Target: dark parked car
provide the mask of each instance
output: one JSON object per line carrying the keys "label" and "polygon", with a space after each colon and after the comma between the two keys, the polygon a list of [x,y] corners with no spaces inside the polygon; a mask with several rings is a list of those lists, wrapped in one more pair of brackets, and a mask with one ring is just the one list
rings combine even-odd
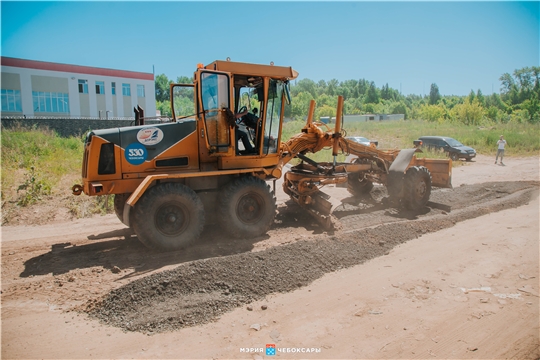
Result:
{"label": "dark parked car", "polygon": [[454,139],[449,137],[437,136],[423,136],[418,139],[422,142],[421,146],[437,150],[442,150],[448,153],[448,156],[454,161],[460,159],[464,159],[467,161],[469,161],[476,156],[476,151],[472,148],[464,145],[458,141]]}

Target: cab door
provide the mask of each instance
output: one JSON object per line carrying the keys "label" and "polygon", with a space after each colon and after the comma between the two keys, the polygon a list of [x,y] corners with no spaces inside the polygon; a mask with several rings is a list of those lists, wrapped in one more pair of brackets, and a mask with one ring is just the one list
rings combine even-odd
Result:
{"label": "cab door", "polygon": [[201,107],[200,112],[200,117],[203,123],[203,132],[200,134],[206,144],[210,156],[230,156],[234,155],[234,150],[232,146],[232,137],[234,134],[232,124],[234,124],[235,118],[234,114],[231,110],[232,106],[231,85],[231,76],[229,73],[200,69],[198,72],[199,81],[198,92],[199,103]]}

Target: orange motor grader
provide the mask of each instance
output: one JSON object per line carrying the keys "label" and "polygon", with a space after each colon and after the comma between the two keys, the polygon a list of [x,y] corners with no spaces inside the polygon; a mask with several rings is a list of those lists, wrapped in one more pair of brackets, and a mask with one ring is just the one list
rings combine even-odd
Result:
{"label": "orange motor grader", "polygon": [[[332,227],[330,216],[334,202],[319,189],[326,184],[348,183],[349,190],[356,195],[369,192],[374,182],[388,186],[389,194],[410,208],[422,207],[428,202],[432,186],[450,187],[451,164],[449,160],[418,159],[413,155],[416,149],[383,151],[348,141],[341,136],[341,115],[343,99],[339,99],[336,129],[324,129],[323,125],[313,121],[315,102],[311,103],[306,125],[301,132],[285,142],[281,140],[284,109],[290,101],[289,82],[299,75],[290,67],[242,63],[229,61],[216,61],[206,66],[198,65],[191,84],[172,84],[170,90],[172,113],[172,122],[89,131],[86,137],[82,170],[82,185],[75,185],[72,190],[75,195],[114,195],[115,212],[122,222],[133,229],[139,240],[149,248],[164,251],[183,248],[198,238],[204,227],[206,219],[210,219],[231,236],[247,238],[265,234],[274,221],[276,206],[274,191],[266,181],[279,179],[284,171],[284,191],[328,229]],[[359,156],[353,163],[316,163],[305,155],[332,146],[334,155],[341,151]],[[303,162],[285,172],[283,166],[296,157]],[[256,106],[259,110],[256,117],[253,110]]]}

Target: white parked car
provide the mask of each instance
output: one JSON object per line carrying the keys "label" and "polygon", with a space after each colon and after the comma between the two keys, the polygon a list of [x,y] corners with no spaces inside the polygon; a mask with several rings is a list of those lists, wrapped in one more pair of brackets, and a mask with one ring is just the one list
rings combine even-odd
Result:
{"label": "white parked car", "polygon": [[350,136],[345,138],[348,140],[349,140],[362,144],[366,146],[377,147],[378,145],[378,141],[370,140],[364,137],[358,136]]}

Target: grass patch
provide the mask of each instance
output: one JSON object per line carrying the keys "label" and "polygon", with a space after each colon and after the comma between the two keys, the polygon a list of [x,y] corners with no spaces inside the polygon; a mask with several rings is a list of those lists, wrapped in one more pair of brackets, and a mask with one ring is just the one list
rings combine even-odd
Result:
{"label": "grass patch", "polygon": [[[497,147],[496,143],[502,133],[508,144],[504,156],[529,156],[538,155],[540,151],[540,124],[517,123],[511,122],[504,124],[494,124],[487,126],[479,126],[465,125],[461,123],[441,123],[418,120],[402,120],[400,121],[372,122],[363,122],[345,123],[343,127],[344,136],[363,136],[371,140],[378,140],[380,149],[397,149],[412,148],[414,140],[422,136],[446,136],[454,138],[466,145],[474,148],[478,153],[486,155],[495,155]],[[283,124],[283,136],[284,142],[298,132],[304,125],[305,121],[294,121]],[[434,151],[430,156],[436,158],[445,156]],[[330,124],[331,129],[334,124]]]}
{"label": "grass patch", "polygon": [[[2,165],[1,187],[2,213],[2,224],[16,223],[19,217],[32,217],[34,213],[49,220],[54,218],[54,212],[61,208],[65,208],[74,217],[82,217],[113,212],[112,197],[105,201],[105,197],[88,197],[84,196],[76,197],[71,194],[71,185],[81,182],[81,170],[84,144],[82,138],[76,137],[63,138],[58,135],[52,130],[18,127],[10,129],[2,129],[1,140],[1,161]],[[42,203],[50,204],[42,215],[37,207]]]}
{"label": "grass patch", "polygon": [[[41,184],[52,189],[66,174],[80,173],[83,150],[83,143],[81,139],[76,137],[62,138],[52,131],[40,129],[19,128],[2,130],[2,200],[5,199],[4,190],[25,185]],[[21,179],[21,172],[24,178]]]}
{"label": "grass patch", "polygon": [[348,135],[357,135],[364,136],[372,140],[379,140],[379,148],[411,148],[413,141],[422,136],[445,136],[454,138],[465,145],[473,147],[479,154],[488,155],[495,155],[497,147],[496,143],[502,133],[508,144],[504,156],[527,156],[538,155],[540,151],[540,125],[520,123],[494,124],[487,126],[475,126],[458,123],[440,123],[417,120],[407,120],[405,121],[379,122],[366,122],[346,124],[344,128]]}

